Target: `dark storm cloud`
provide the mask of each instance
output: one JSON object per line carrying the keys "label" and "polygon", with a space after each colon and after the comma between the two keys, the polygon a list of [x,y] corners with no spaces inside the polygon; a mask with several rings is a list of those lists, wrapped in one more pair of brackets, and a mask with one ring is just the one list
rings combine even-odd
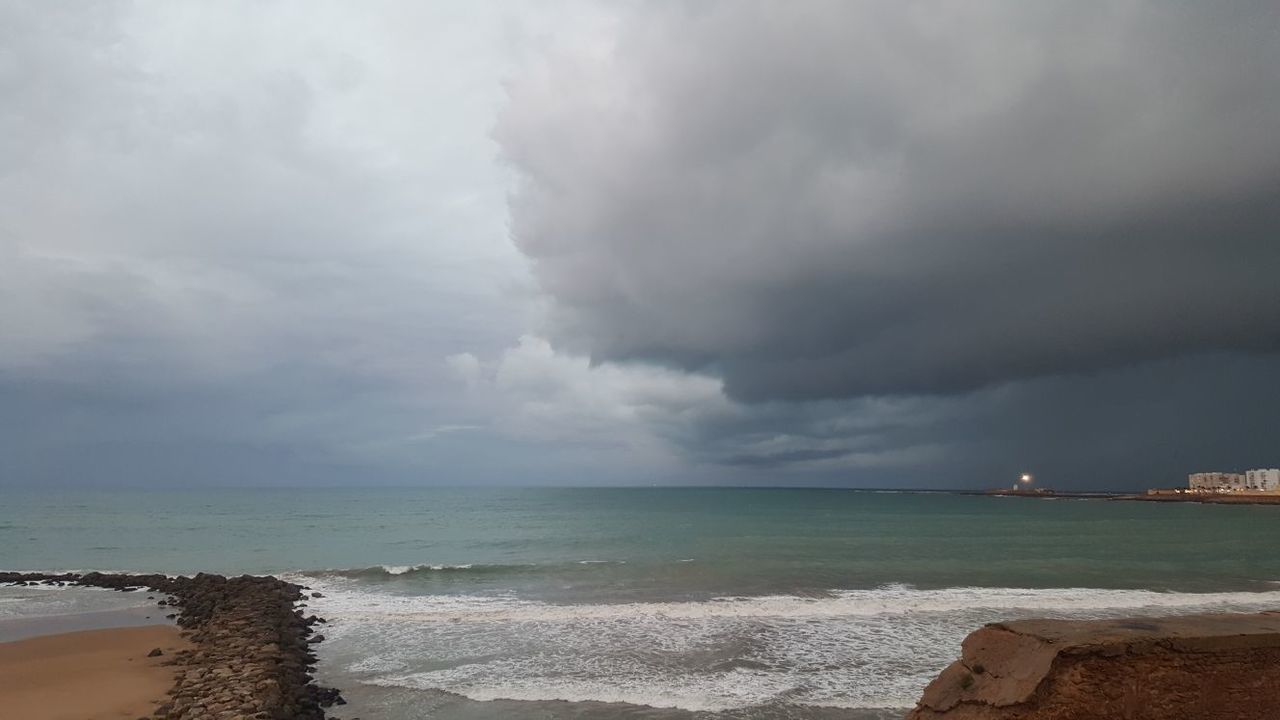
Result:
{"label": "dark storm cloud", "polygon": [[1136,363],[1209,351],[1275,351],[1280,343],[1280,85],[1280,13],[1272,3],[723,3],[645,5],[618,24],[615,42],[553,55],[515,80],[496,135],[524,181],[512,204],[513,236],[555,304],[551,327],[558,344],[602,360],[648,360],[720,375],[731,397],[752,402],[906,394],[951,394],[1014,380],[1125,367]]}
{"label": "dark storm cloud", "polygon": [[1019,381],[962,395],[925,398],[754,404],[737,413],[703,413],[666,437],[694,461],[731,466],[738,481],[776,483],[790,473],[807,483],[883,487],[966,488],[1000,486],[1031,470],[1047,485],[1061,489],[1135,489],[1182,484],[1188,471],[1213,469],[1230,470],[1275,466],[1278,430],[1273,409],[1280,405],[1280,357],[1213,354],[1160,361],[1101,373]]}
{"label": "dark storm cloud", "polygon": [[[1280,14],[1264,3],[695,2],[417,3],[20,3],[0,1],[0,484],[541,483],[717,483],[977,486],[1028,467],[1061,487],[1163,483],[1171,472],[1276,463],[1280,325],[1280,133]],[[510,167],[496,163],[495,136],[519,177],[507,225]],[[552,300],[548,325],[526,264]]]}

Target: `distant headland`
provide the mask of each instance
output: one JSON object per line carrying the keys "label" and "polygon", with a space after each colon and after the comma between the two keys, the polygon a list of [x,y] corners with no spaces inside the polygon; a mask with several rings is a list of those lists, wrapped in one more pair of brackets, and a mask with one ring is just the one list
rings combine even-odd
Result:
{"label": "distant headland", "polygon": [[1057,491],[1051,488],[1036,485],[1034,475],[1023,472],[1010,487],[988,489],[975,494],[1004,497],[1061,498],[1074,498],[1163,502],[1186,502],[1214,504],[1280,505],[1280,468],[1259,468],[1240,473],[1228,472],[1196,472],[1189,475],[1186,487],[1148,489],[1143,493],[1093,491],[1085,492]]}

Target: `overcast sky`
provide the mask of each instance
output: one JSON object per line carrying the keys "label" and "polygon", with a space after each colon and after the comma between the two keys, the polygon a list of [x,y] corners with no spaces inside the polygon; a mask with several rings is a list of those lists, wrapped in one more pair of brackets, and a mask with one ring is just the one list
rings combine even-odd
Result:
{"label": "overcast sky", "polygon": [[1061,488],[1172,486],[1193,470],[1280,466],[1280,9],[1271,2],[617,2],[0,2],[0,485],[725,484],[981,487],[1005,483],[1024,469]]}

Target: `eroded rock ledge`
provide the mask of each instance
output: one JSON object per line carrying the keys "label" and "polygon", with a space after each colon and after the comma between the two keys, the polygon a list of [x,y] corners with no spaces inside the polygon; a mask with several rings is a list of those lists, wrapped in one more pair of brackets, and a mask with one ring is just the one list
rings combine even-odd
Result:
{"label": "eroded rock ledge", "polygon": [[992,624],[971,633],[962,644],[962,658],[949,666],[928,687],[907,720],[1177,720],[1255,720],[1280,716],[1280,612],[1256,614],[1226,614],[1096,621],[1031,620]]}
{"label": "eroded rock ledge", "polygon": [[0,584],[42,584],[94,586],[122,591],[151,591],[158,605],[173,608],[173,616],[195,647],[175,655],[176,679],[169,700],[156,709],[153,718],[169,720],[324,720],[324,708],[343,702],[337,690],[316,686],[311,675],[316,658],[310,646],[324,638],[313,634],[312,627],[326,621],[313,615],[306,617],[299,605],[305,598],[304,587],[269,576],[228,577],[202,573],[189,578],[150,575],[86,573],[49,574],[1,572]]}

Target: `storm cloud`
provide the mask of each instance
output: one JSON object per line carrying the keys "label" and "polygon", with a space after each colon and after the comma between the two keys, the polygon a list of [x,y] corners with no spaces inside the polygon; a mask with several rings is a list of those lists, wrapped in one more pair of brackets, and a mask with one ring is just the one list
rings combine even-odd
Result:
{"label": "storm cloud", "polygon": [[559,349],[589,354],[595,362],[642,361],[723,377],[730,398],[755,403],[894,395],[950,395],[1020,380],[1122,368],[1166,358],[1224,351],[1268,353],[1280,347],[1280,94],[1280,14],[1272,3],[1011,3],[711,2],[641,4],[591,44],[563,48],[514,77],[495,135],[521,179],[511,204],[513,237],[553,302],[547,330]]}
{"label": "storm cloud", "polygon": [[1280,281],[1280,15],[1273,3],[735,2],[410,2],[406,0],[68,4],[0,1],[0,484],[798,484],[981,488],[1028,468],[1057,488],[1168,485],[1190,470],[1275,466],[1280,439]]}

